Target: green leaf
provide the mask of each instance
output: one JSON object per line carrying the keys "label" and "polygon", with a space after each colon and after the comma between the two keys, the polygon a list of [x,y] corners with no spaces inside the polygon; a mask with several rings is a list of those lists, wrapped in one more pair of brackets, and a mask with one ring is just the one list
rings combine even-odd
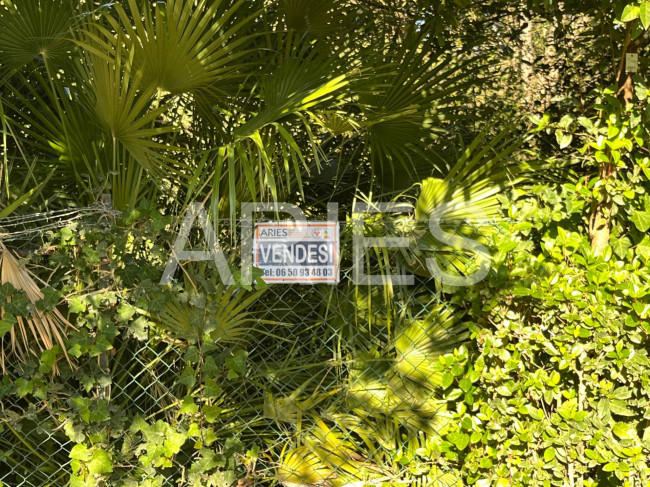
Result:
{"label": "green leaf", "polygon": [[87,461],[90,457],[90,453],[88,451],[87,447],[83,444],[77,444],[70,450],[69,457],[71,459],[75,459],[83,461]]}
{"label": "green leaf", "polygon": [[441,383],[442,388],[445,389],[447,388],[453,383],[454,379],[454,375],[449,372],[448,372],[443,375]]}
{"label": "green leaf", "polygon": [[220,407],[216,406],[205,406],[201,409],[205,416],[205,420],[210,423],[214,422],[219,416],[220,415],[222,410]]}
{"label": "green leaf", "polygon": [[13,294],[11,302],[7,302],[4,307],[5,311],[15,316],[27,316],[29,313],[29,309],[32,304],[23,291],[18,291]]}
{"label": "green leaf", "polygon": [[621,238],[612,238],[610,242],[613,251],[620,259],[624,258],[628,250],[631,246],[631,243],[628,237]]}
{"label": "green leaf", "polygon": [[633,308],[638,315],[641,319],[646,319],[650,314],[650,303],[637,302],[633,304]]}
{"label": "green leaf", "polygon": [[622,439],[629,439],[631,438],[630,431],[630,425],[626,423],[622,422],[617,422],[614,426],[612,430],[615,435]]}
{"label": "green leaf", "polygon": [[208,378],[205,382],[203,391],[205,396],[211,397],[215,397],[221,395],[223,391],[219,385],[212,379]]}
{"label": "green leaf", "polygon": [[640,6],[639,17],[642,23],[644,28],[647,29],[650,27],[650,1],[643,1]]}
{"label": "green leaf", "polygon": [[180,413],[183,414],[195,414],[198,410],[198,405],[195,404],[194,401],[193,397],[191,395],[187,395],[184,399],[180,409]]}
{"label": "green leaf", "polygon": [[0,321],[0,338],[1,338],[7,333],[11,330],[15,322],[14,318],[14,322],[10,322],[6,320],[6,319],[8,315],[5,315],[5,319]]}
{"label": "green leaf", "polygon": [[72,297],[69,302],[69,308],[70,312],[76,314],[85,312],[87,308],[86,302],[82,298],[76,297]]}
{"label": "green leaf", "polygon": [[621,22],[629,22],[639,17],[640,10],[639,6],[632,4],[628,4],[624,9],[621,16]]}
{"label": "green leaf", "polygon": [[610,406],[612,413],[617,414],[620,416],[634,416],[635,412],[627,408],[627,403],[619,399],[612,399],[610,402]]}
{"label": "green leaf", "polygon": [[635,250],[636,254],[643,258],[646,261],[650,260],[650,237],[645,236],[643,240],[637,245]]}
{"label": "green leaf", "polygon": [[650,212],[636,210],[630,219],[635,225],[639,231],[644,232],[648,231],[650,228]]}
{"label": "green leaf", "polygon": [[178,453],[185,442],[188,436],[185,434],[173,431],[169,431],[164,441],[164,445],[166,452],[168,456],[174,455]]}
{"label": "green leaf", "polygon": [[458,432],[454,432],[456,433],[451,433],[447,436],[447,440],[454,444],[458,450],[464,450],[467,446],[470,440],[470,436],[466,434]]}
{"label": "green leaf", "polygon": [[44,296],[42,302],[43,300],[43,307],[46,309],[51,309],[55,307],[59,302],[61,300],[62,294],[54,288],[48,286],[44,288],[43,287],[42,292]]}
{"label": "green leaf", "polygon": [[578,422],[581,422],[585,420],[589,413],[586,411],[579,411],[575,413],[574,420]]}
{"label": "green leaf", "polygon": [[71,404],[79,411],[79,414],[83,421],[90,424],[90,399],[81,397],[74,397],[70,399]]}
{"label": "green leaf", "polygon": [[20,398],[22,398],[29,394],[33,392],[33,382],[21,377],[16,380],[15,384],[17,388],[17,393]]}
{"label": "green leaf", "polygon": [[187,366],[183,371],[177,383],[187,386],[190,390],[196,383],[196,373],[192,367]]}
{"label": "green leaf", "polygon": [[556,130],[556,139],[560,147],[560,149],[563,149],[567,147],[571,144],[573,140],[573,136],[572,134],[566,133],[560,130]]}
{"label": "green leaf", "polygon": [[126,322],[130,320],[137,310],[132,306],[126,303],[122,303],[118,308],[117,314],[117,318],[118,322]]}
{"label": "green leaf", "polygon": [[94,408],[90,410],[89,417],[89,423],[97,423],[107,421],[110,419],[110,414],[108,410],[108,404],[107,400],[99,399],[94,402]]}
{"label": "green leaf", "polygon": [[101,475],[111,473],[113,470],[111,461],[109,456],[107,452],[100,449],[98,449],[93,452],[92,457],[88,465],[88,469],[91,474],[96,475]]}
{"label": "green leaf", "polygon": [[129,324],[129,329],[135,339],[142,341],[147,340],[149,335],[148,333],[149,323],[144,316],[139,316],[136,320]]}
{"label": "green leaf", "polygon": [[239,350],[234,352],[233,356],[228,358],[226,361],[226,365],[229,369],[228,378],[235,378],[246,373],[246,367],[247,351]]}
{"label": "green leaf", "polygon": [[59,345],[55,345],[55,346],[48,350],[44,351],[41,355],[41,362],[39,366],[39,372],[43,373],[47,373],[51,372],[53,366],[59,353],[61,353],[61,348]]}
{"label": "green leaf", "polygon": [[0,286],[0,300],[1,298],[4,302],[5,301],[15,293],[15,289],[11,283],[10,282],[6,282]]}
{"label": "green leaf", "polygon": [[546,463],[550,462],[555,459],[556,455],[556,450],[552,447],[550,447],[545,450],[544,455],[544,459]]}

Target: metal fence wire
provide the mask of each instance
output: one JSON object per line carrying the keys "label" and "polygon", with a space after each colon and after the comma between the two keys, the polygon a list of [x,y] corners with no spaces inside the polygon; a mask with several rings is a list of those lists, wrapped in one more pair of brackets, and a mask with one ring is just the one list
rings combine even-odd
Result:
{"label": "metal fence wire", "polygon": [[415,485],[450,486],[463,485],[453,463],[443,454],[445,429],[452,417],[443,394],[441,356],[454,350],[468,337],[460,314],[446,305],[434,281],[420,276],[412,286],[390,287],[357,286],[352,283],[350,266],[343,266],[339,285],[271,285],[262,291],[218,288],[207,303],[171,298],[160,315],[165,319],[190,322],[198,317],[206,323],[215,343],[191,340],[179,333],[162,334],[147,320],[126,326],[108,350],[73,368],[63,366],[45,382],[32,385],[28,393],[16,393],[16,376],[9,372],[0,385],[0,484],[12,487],[67,486],[76,472],[88,470],[84,485],[139,486],[212,486],[253,485],[316,486]]}

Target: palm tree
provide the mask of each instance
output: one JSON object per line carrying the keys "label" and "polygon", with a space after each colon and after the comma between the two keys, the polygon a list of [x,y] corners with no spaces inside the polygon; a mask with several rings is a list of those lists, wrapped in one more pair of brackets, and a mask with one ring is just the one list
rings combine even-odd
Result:
{"label": "palm tree", "polygon": [[[446,144],[435,136],[449,127],[449,120],[458,119],[459,107],[485,62],[464,53],[433,53],[429,47],[430,32],[423,26],[412,31],[396,46],[374,35],[370,39],[378,45],[348,41],[340,28],[315,27],[307,32],[281,27],[284,19],[293,27],[298,19],[316,16],[306,2],[283,1],[278,3],[177,0],[152,5],[134,0],[92,9],[88,2],[74,7],[66,0],[28,0],[18,3],[9,2],[1,20],[0,61],[5,68],[4,121],[17,135],[22,151],[35,155],[41,171],[54,166],[58,180],[52,187],[66,188],[80,204],[96,200],[102,192],[111,192],[116,208],[134,207],[143,197],[184,202],[209,195],[213,211],[234,216],[238,201],[305,198],[305,177],[312,187],[320,172],[335,164],[337,179],[351,172],[364,171],[389,191],[399,191],[425,177],[444,170],[438,155]],[[357,18],[338,19],[365,31],[366,13],[360,12]],[[336,8],[326,9],[327,2],[320,7],[335,16]],[[18,144],[9,146],[14,154]]]}

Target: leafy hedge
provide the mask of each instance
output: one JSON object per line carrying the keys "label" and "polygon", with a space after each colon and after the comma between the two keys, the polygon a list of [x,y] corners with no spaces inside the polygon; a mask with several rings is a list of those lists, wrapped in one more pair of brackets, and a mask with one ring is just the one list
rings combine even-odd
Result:
{"label": "leafy hedge", "polygon": [[[596,166],[606,158],[620,168],[617,177],[584,177],[571,184],[535,186],[530,195],[514,195],[506,205],[515,221],[504,224],[493,242],[495,267],[489,280],[466,297],[473,317],[472,344],[441,360],[440,368],[446,372],[446,395],[457,418],[457,428],[446,436],[445,455],[458,461],[469,485],[647,485],[650,478],[650,236],[649,159],[647,155],[649,108],[622,110],[612,92],[604,92],[595,119],[562,120],[559,139],[569,131],[588,130],[582,137],[584,164]],[[612,235],[609,246],[596,256],[587,233],[589,209],[608,199],[611,205]],[[636,90],[645,101],[645,86]],[[554,129],[544,120],[541,129]]]}

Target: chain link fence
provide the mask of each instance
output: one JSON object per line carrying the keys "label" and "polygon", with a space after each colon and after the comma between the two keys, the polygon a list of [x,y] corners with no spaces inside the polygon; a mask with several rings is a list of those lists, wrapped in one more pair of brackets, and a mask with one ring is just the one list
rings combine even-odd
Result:
{"label": "chain link fence", "polygon": [[[134,486],[222,485],[347,486],[382,485],[450,486],[463,485],[452,461],[444,455],[446,424],[453,419],[444,396],[444,354],[450,353],[468,338],[461,314],[447,305],[434,281],[424,276],[408,287],[355,286],[351,279],[351,267],[344,264],[339,285],[272,285],[263,290],[227,289],[219,285],[205,286],[208,304],[185,297],[167,299],[157,316],[127,320],[110,348],[71,368],[64,365],[47,382],[23,384],[9,371],[0,386],[0,483],[12,487],[67,486],[82,459],[75,448],[79,443],[90,449],[101,443],[111,461],[110,468],[94,468],[97,485]],[[193,323],[198,316],[204,328],[194,341],[181,333],[181,326]],[[201,339],[210,335],[211,344]]]}

